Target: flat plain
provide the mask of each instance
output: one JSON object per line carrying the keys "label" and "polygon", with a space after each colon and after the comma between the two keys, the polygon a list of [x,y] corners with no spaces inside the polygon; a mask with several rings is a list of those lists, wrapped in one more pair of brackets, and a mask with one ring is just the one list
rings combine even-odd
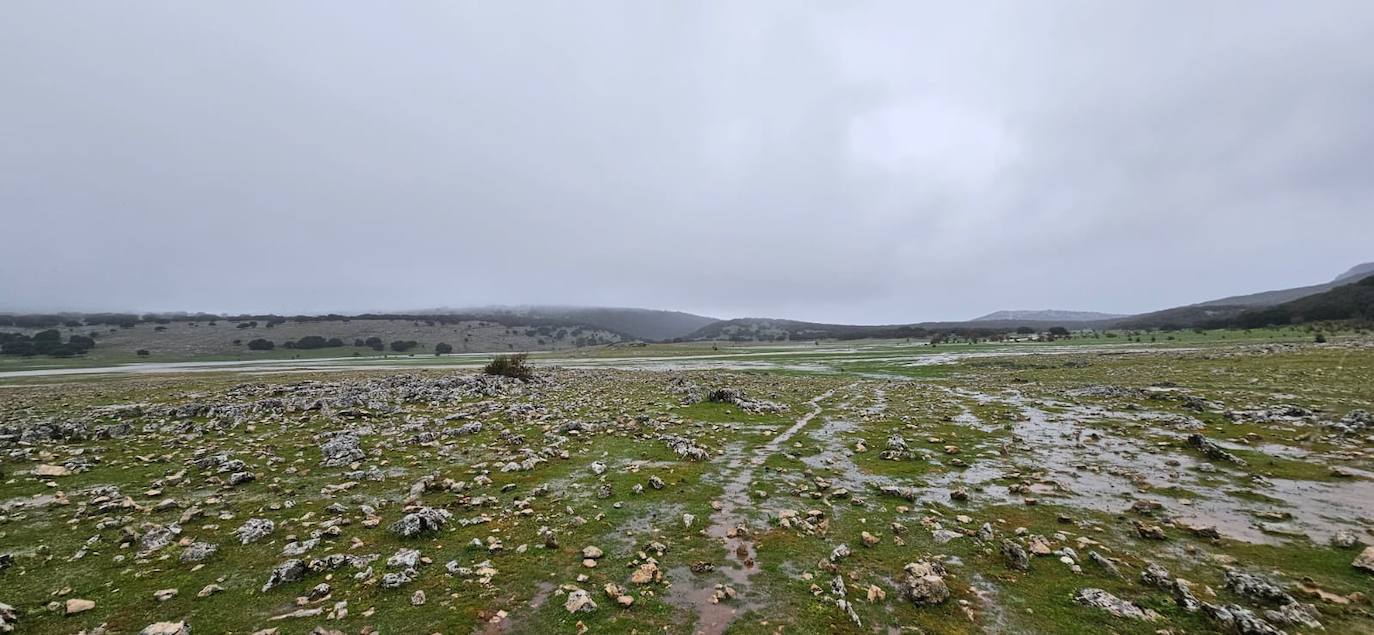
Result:
{"label": "flat plain", "polygon": [[528,382],[479,374],[475,357],[303,361],[0,375],[0,605],[0,623],[24,633],[175,632],[178,622],[208,633],[631,632],[1194,633],[1371,632],[1374,569],[1374,342],[1368,334],[1346,332],[1318,345],[1299,329],[1177,333],[1154,343],[1081,337],[1057,342],[929,346],[898,341],[739,346],[700,344],[601,347],[536,356],[537,378]]}

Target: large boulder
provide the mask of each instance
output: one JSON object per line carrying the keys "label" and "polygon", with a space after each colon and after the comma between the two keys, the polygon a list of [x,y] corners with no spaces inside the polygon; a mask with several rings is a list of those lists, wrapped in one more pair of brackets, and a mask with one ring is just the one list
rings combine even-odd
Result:
{"label": "large boulder", "polygon": [[1368,546],[1356,557],[1352,563],[1353,568],[1354,567],[1374,574],[1374,546]]}
{"label": "large boulder", "polygon": [[452,517],[451,513],[445,510],[426,507],[422,507],[413,512],[405,514],[400,520],[390,526],[390,531],[399,536],[409,538],[428,532],[437,532]]}
{"label": "large boulder", "polygon": [[1117,597],[1104,590],[1095,588],[1085,588],[1078,591],[1074,597],[1075,602],[1102,610],[1114,616],[1129,619],[1147,621],[1155,621],[1160,619],[1160,615],[1151,609],[1145,608]]}
{"label": "large boulder", "polygon": [[906,573],[904,594],[907,598],[916,605],[921,606],[940,604],[946,601],[950,596],[950,592],[945,581],[946,571],[940,563],[927,560],[922,560],[907,564],[903,569]]}

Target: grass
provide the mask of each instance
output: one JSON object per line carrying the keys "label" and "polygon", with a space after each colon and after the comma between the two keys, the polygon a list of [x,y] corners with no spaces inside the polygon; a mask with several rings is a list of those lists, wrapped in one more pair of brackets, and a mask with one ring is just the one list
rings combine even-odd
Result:
{"label": "grass", "polygon": [[[1367,444],[1313,434],[1319,423],[1354,408],[1374,409],[1374,357],[1340,344],[1264,350],[1269,341],[1300,341],[1301,332],[1187,334],[1137,353],[1096,346],[1112,338],[968,347],[990,356],[952,357],[940,365],[909,365],[932,351],[902,342],[848,343],[818,347],[666,345],[580,351],[581,358],[710,356],[726,367],[739,355],[780,364],[817,363],[829,372],[786,370],[543,370],[550,381],[492,395],[390,402],[367,418],[347,419],[312,410],[193,417],[143,416],[134,422],[138,433],[122,438],[69,440],[9,447],[0,468],[0,553],[16,554],[15,566],[0,571],[0,600],[20,608],[22,633],[68,633],[99,626],[134,633],[152,621],[188,619],[197,632],[249,633],[273,624],[297,633],[318,625],[354,632],[369,626],[385,632],[475,631],[499,610],[509,611],[515,632],[574,631],[579,623],[594,632],[692,633],[698,611],[680,600],[685,589],[729,582],[723,570],[737,565],[718,540],[704,534],[727,483],[747,469],[749,499],[735,519],[753,528],[760,570],[747,581],[730,633],[855,632],[906,627],[929,633],[1016,632],[1099,633],[1208,632],[1214,625],[1175,607],[1166,592],[1140,585],[1137,574],[1148,560],[1218,592],[1215,601],[1248,603],[1224,590],[1219,556],[1292,585],[1306,576],[1334,593],[1367,592],[1371,576],[1349,566],[1354,553],[1303,538],[1274,537],[1272,544],[1204,540],[1170,527],[1163,543],[1137,538],[1130,520],[1162,521],[1125,511],[1134,498],[1162,499],[1170,510],[1218,505],[1285,510],[1291,504],[1250,486],[1244,473],[1342,486],[1327,468],[1342,451],[1341,464],[1369,468]],[[1135,487],[1088,445],[1070,460],[1107,467],[1100,478],[1118,478],[1128,490],[1104,501],[1062,493],[1025,506],[1005,488],[1047,477],[1073,483],[1073,465],[1044,465],[1044,454],[1016,432],[1026,421],[1025,405],[1036,405],[1082,429],[1137,441],[1150,451],[1195,460],[1165,419],[1131,419],[1140,412],[1197,418],[1209,437],[1252,444],[1234,452],[1251,463],[1242,473],[1156,475],[1150,487]],[[316,382],[354,382],[393,376],[391,371],[362,371],[58,377],[10,381],[0,401],[0,422],[80,421],[92,406],[137,402],[161,404],[224,400],[262,384],[281,397],[308,394]],[[382,589],[347,568],[260,591],[285,542],[324,529],[331,503],[346,505],[340,534],[311,553],[378,553],[374,580],[397,548],[414,547],[431,559],[415,582],[398,590]],[[200,566],[180,562],[175,544],[142,561],[120,543],[121,528],[174,522],[193,505],[204,513],[182,524],[183,537],[216,542],[221,550]],[[436,535],[404,540],[389,533],[412,483],[428,475],[468,483],[466,491],[425,491],[423,503],[452,510],[456,520]],[[366,461],[389,475],[329,496],[320,493],[351,469],[320,466],[320,433],[370,425],[362,440]],[[600,590],[607,581],[624,585],[651,540],[669,547],[657,560],[666,573],[710,561],[718,571],[632,589],[634,607],[621,609]],[[967,479],[953,457],[993,474],[969,500],[919,504],[877,493],[879,481],[917,487]],[[919,607],[902,598],[903,565],[925,557],[946,562],[953,599],[939,606]],[[995,545],[1021,529],[1078,551],[1081,573],[1053,557],[1035,557],[1029,573],[1009,570]],[[682,377],[705,389],[728,386],[790,406],[784,414],[753,414],[720,402],[683,405],[671,382]],[[1073,603],[1074,591],[1097,587],[1162,613],[1161,623],[1130,622]],[[332,602],[348,601],[348,618],[269,621],[322,581],[332,585]],[[199,452],[232,452],[259,480],[231,489],[189,465]],[[599,431],[567,437],[532,471],[501,472],[505,462],[552,443],[567,420],[598,424]],[[1366,604],[1321,606],[1327,632],[1363,632],[1374,628]],[[828,556],[842,542],[854,552],[837,566],[864,627],[855,626],[831,598]],[[1284,403],[1317,411],[1308,421],[1229,421],[1221,411],[1259,411]],[[814,534],[778,526],[768,515],[781,509],[822,511],[829,524]],[[260,544],[238,545],[227,534],[251,516],[272,518],[279,529]],[[48,483],[26,474],[34,463],[91,460],[92,469]],[[111,484],[140,507],[101,513],[91,507],[90,488]],[[1162,383],[1174,388],[1141,397],[1068,397],[1072,390],[1095,386],[1149,389]],[[589,590],[600,609],[570,616],[556,587],[567,583]],[[894,431],[934,458],[885,461],[878,456]],[[827,391],[818,415],[772,454],[758,454]],[[679,458],[659,436],[689,436],[715,458],[699,463]],[[415,434],[476,420],[484,423],[481,433],[416,444]],[[864,482],[847,498],[798,496],[815,490],[815,478]],[[469,567],[489,559],[497,572],[488,585],[443,571],[450,559]],[[938,544],[931,533],[936,527],[972,533],[987,522],[999,537],[990,545],[967,536]],[[46,605],[73,597],[95,600],[96,610],[66,618]],[[402,372],[438,381],[460,372],[450,368],[411,368]],[[1085,558],[1090,550],[1118,559],[1119,578]],[[69,503],[23,508],[14,503],[60,492]],[[583,568],[579,551],[590,544],[607,552],[595,568]],[[1299,459],[1265,454],[1259,444],[1276,444],[1306,451]],[[1202,414],[1185,406],[1185,394],[1220,405]],[[868,603],[863,596],[870,584],[886,591],[887,601]],[[365,527],[362,505],[374,506],[383,523]],[[546,550],[539,528],[552,527],[560,544]],[[179,588],[177,598],[158,603],[154,590]],[[195,595],[210,582],[226,590],[207,599]],[[500,552],[471,544],[493,537],[504,543]],[[184,469],[188,478],[177,485],[159,482]],[[609,466],[599,477],[588,466],[599,459]],[[865,530],[880,539],[872,548],[861,544]],[[179,505],[159,512],[155,504],[170,497]],[[417,589],[428,597],[423,607],[410,604]],[[93,537],[85,557],[71,559]]]}

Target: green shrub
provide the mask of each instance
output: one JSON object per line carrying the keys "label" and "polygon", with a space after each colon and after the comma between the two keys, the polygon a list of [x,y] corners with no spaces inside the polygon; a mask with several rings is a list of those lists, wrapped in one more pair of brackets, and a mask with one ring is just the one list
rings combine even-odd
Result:
{"label": "green shrub", "polygon": [[509,377],[527,381],[534,377],[533,368],[527,365],[527,355],[523,353],[508,355],[499,355],[490,361],[484,368],[484,374]]}

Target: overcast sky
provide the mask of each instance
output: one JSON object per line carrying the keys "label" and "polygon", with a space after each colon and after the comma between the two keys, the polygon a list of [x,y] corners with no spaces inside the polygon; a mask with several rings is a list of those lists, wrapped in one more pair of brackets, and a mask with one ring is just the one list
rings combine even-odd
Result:
{"label": "overcast sky", "polygon": [[1374,253],[1374,2],[1010,2],[1006,3],[732,2],[68,2],[10,0],[0,25],[0,310],[170,310],[316,312],[549,303],[671,308],[723,317],[760,316],[870,324],[968,318],[997,309],[1050,308],[1137,312],[1246,292],[1326,281]]}

